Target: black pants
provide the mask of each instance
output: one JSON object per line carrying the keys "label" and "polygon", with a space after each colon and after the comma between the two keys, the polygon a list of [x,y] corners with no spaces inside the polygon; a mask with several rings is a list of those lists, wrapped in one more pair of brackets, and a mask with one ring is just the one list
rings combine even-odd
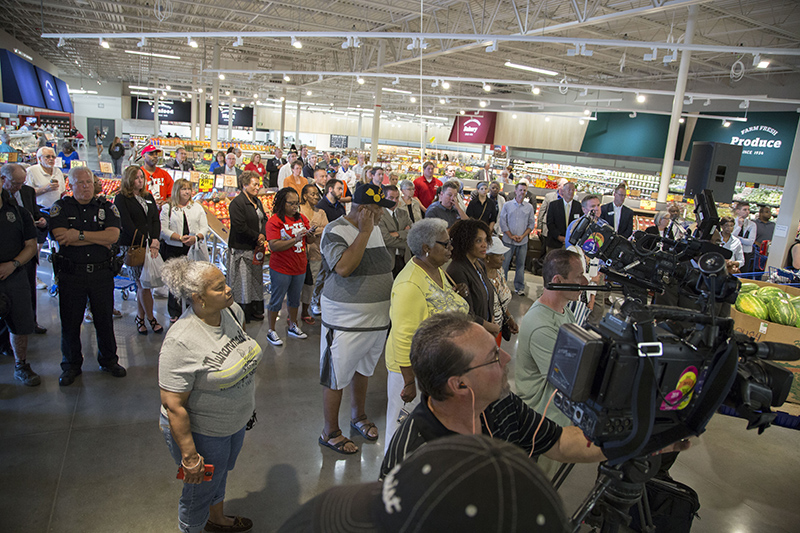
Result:
{"label": "black pants", "polygon": [[[162,258],[165,262],[169,259],[185,256],[187,255],[190,247],[185,246],[179,247],[164,244],[162,240],[161,252]],[[183,311],[182,301],[176,297],[173,293],[169,292],[168,297],[168,312],[171,318],[177,318],[182,315]]]}
{"label": "black pants", "polygon": [[397,276],[402,270],[405,266],[406,262],[404,256],[400,255],[395,255],[395,262],[394,267],[392,272],[393,278],[396,278]]}
{"label": "black pants", "polygon": [[58,273],[59,305],[62,333],[61,347],[62,353],[61,370],[80,369],[83,361],[81,346],[80,331],[88,298],[96,333],[98,349],[98,361],[101,366],[109,366],[118,362],[117,347],[114,333],[113,310],[114,275],[110,269],[106,268],[92,272]]}

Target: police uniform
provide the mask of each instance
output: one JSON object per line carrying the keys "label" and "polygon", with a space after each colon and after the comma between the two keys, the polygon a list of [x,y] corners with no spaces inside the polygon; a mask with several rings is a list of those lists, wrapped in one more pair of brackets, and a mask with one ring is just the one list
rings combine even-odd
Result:
{"label": "police uniform", "polygon": [[[83,361],[81,349],[80,330],[88,297],[96,332],[98,348],[98,361],[101,367],[110,367],[118,363],[117,350],[113,322],[114,258],[108,247],[97,244],[82,246],[60,246],[59,251],[53,258],[59,291],[59,305],[62,333],[61,347],[62,351],[62,371],[73,370],[79,372]],[[110,202],[93,198],[88,204],[81,204],[73,197],[67,196],[54,203],[51,209],[50,229],[63,228],[91,232],[102,231],[111,227],[120,228],[120,218],[116,207]]]}
{"label": "police uniform", "polygon": [[[2,195],[3,204],[0,210],[0,263],[13,261],[25,247],[25,242],[31,239],[36,239],[36,230],[33,224],[33,220],[28,211],[14,203],[8,193],[3,190]],[[34,333],[35,320],[31,303],[31,289],[25,267],[17,265],[16,270],[5,279],[0,281],[0,293],[4,294],[10,299],[11,307],[8,315],[3,320],[11,333],[15,335],[28,335]]]}

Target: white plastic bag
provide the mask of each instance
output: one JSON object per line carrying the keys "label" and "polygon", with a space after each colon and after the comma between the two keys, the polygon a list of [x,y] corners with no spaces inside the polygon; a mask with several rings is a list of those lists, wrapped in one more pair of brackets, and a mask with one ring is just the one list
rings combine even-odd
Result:
{"label": "white plastic bag", "polygon": [[187,256],[187,258],[192,261],[201,261],[210,262],[210,258],[207,246],[205,241],[198,241],[190,247]]}
{"label": "white plastic bag", "polygon": [[163,286],[162,275],[162,270],[164,262],[160,255],[156,255],[154,259],[148,250],[139,280],[143,289],[151,289]]}

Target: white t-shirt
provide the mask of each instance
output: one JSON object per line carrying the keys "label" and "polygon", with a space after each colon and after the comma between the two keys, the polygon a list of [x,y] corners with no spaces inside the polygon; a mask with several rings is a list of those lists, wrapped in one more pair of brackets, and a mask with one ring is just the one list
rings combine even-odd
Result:
{"label": "white t-shirt", "polygon": [[[161,349],[159,359],[159,387],[165,390],[177,393],[190,392],[186,405],[190,420],[191,431],[207,436],[220,437],[232,435],[244,427],[252,415],[255,404],[255,383],[254,374],[263,354],[261,346],[243,330],[244,312],[235,302],[231,308],[222,311],[220,326],[214,327],[207,324],[195,315],[191,307],[187,309],[179,320],[169,328]],[[162,414],[167,414],[162,405]]]}
{"label": "white t-shirt", "polygon": [[292,174],[291,169],[291,165],[287,163],[280,168],[278,175],[277,184],[279,189],[284,187],[284,182],[286,178]]}
{"label": "white t-shirt", "polygon": [[349,190],[354,190],[356,183],[356,175],[352,168],[348,168],[345,172],[341,167],[336,174],[336,179],[343,181],[346,183]]}
{"label": "white t-shirt", "polygon": [[59,185],[58,189],[50,191],[36,197],[37,204],[45,208],[49,209],[55,201],[59,200],[61,196],[66,190],[66,185],[64,176],[62,172],[58,167],[54,168],[51,176],[45,173],[40,164],[28,167],[27,172],[26,184],[35,188],[41,188],[49,185],[53,179],[57,180]]}

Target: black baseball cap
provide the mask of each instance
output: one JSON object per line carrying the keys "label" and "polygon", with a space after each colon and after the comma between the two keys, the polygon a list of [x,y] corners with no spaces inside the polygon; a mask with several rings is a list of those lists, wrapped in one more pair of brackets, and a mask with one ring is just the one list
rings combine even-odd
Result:
{"label": "black baseball cap", "polygon": [[390,472],[384,481],[331,488],[308,503],[301,510],[312,526],[307,531],[322,532],[399,532],[438,533],[443,531],[512,533],[517,532],[548,533],[564,533],[570,530],[561,499],[549,481],[532,459],[517,446],[480,435],[457,435],[438,439],[418,449]]}
{"label": "black baseball cap", "polygon": [[352,202],[359,205],[367,205],[374,204],[383,207],[391,208],[395,206],[396,202],[386,199],[383,190],[378,186],[371,183],[367,184],[362,183],[357,186],[353,196]]}

